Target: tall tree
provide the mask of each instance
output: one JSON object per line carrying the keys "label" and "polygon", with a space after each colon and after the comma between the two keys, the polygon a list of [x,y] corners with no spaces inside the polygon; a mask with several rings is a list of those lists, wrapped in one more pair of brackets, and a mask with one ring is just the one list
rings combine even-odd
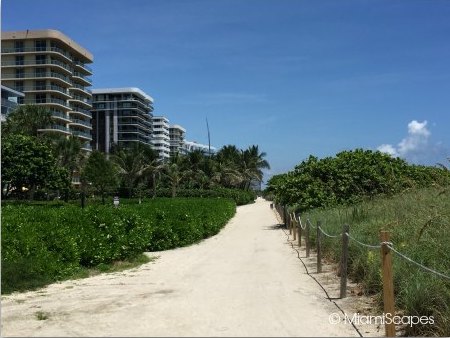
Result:
{"label": "tall tree", "polygon": [[92,185],[101,196],[103,205],[105,202],[105,196],[108,191],[117,187],[118,180],[117,179],[117,171],[113,163],[109,160],[108,160],[104,154],[98,151],[93,151],[87,160],[86,164],[82,172],[82,180],[91,183]]}
{"label": "tall tree", "polygon": [[65,174],[58,168],[50,146],[46,143],[29,136],[17,134],[4,136],[1,149],[2,182],[1,183],[3,197],[7,197],[10,192],[14,190],[19,193],[23,189],[28,190],[30,199],[33,199],[35,190],[49,186],[59,186],[58,182]]}
{"label": "tall tree", "polygon": [[139,181],[145,177],[145,174],[149,172],[152,167],[156,167],[156,160],[157,156],[151,147],[143,145],[138,144],[125,148],[116,147],[112,159],[118,166],[119,173],[122,179],[122,182],[128,191],[129,198],[132,196],[133,190]]}
{"label": "tall tree", "polygon": [[5,122],[2,126],[2,133],[9,134],[19,134],[37,137],[40,135],[39,130],[50,126],[53,122],[52,117],[52,113],[45,107],[37,105],[20,105],[9,114]]}
{"label": "tall tree", "polygon": [[244,176],[244,189],[249,189],[253,181],[260,183],[263,177],[263,169],[270,169],[270,165],[264,158],[267,154],[264,152],[259,153],[259,147],[256,145],[252,145],[247,149],[241,152],[240,169]]}

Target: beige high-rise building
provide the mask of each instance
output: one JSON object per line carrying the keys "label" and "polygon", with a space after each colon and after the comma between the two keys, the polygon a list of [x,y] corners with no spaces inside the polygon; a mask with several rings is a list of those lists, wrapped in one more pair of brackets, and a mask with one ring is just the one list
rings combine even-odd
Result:
{"label": "beige high-rise building", "polygon": [[27,31],[2,32],[1,59],[1,78],[2,84],[15,90],[24,93],[25,97],[18,102],[22,104],[33,104],[46,106],[52,113],[54,124],[42,131],[77,136],[82,142],[84,150],[91,150],[91,121],[92,95],[89,88],[93,84],[89,77],[93,73],[87,64],[93,63],[93,55],[87,50],[57,30],[25,30]]}

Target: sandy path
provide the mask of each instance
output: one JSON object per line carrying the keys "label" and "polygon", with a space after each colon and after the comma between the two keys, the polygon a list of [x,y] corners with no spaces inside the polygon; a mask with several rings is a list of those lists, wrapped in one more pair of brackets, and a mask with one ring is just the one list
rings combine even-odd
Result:
{"label": "sandy path", "polygon": [[[239,207],[237,214],[219,234],[196,245],[160,253],[160,258],[154,262],[126,272],[101,275],[81,280],[61,282],[38,291],[2,296],[2,336],[265,336],[357,336],[349,324],[330,325],[327,317],[337,309],[324,296],[323,292],[315,282],[305,274],[304,269],[286,239],[285,233],[277,228],[277,221],[267,202],[259,199],[255,204]],[[48,320],[36,320],[36,314],[39,310],[49,314]]]}

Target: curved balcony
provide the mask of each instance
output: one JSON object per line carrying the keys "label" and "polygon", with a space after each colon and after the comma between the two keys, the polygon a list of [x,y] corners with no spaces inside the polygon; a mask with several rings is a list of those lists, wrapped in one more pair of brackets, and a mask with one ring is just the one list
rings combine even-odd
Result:
{"label": "curved balcony", "polygon": [[77,137],[81,139],[87,140],[91,141],[92,139],[92,138],[91,134],[83,131],[77,130],[71,130],[72,134]]}
{"label": "curved balcony", "polygon": [[92,118],[92,113],[88,110],[84,109],[80,107],[74,106],[71,103],[70,108],[71,109],[69,113],[72,115],[80,115],[84,117]]}
{"label": "curved balcony", "polygon": [[44,79],[48,79],[56,81],[62,83],[66,86],[71,86],[72,84],[70,78],[61,74],[55,72],[49,71],[39,73],[32,72],[16,73],[2,73],[2,80],[27,80]]}
{"label": "curved balcony", "polygon": [[92,130],[92,126],[90,121],[82,120],[81,119],[71,118],[70,121],[69,126],[75,126]]}
{"label": "curved balcony", "polygon": [[2,54],[34,54],[38,53],[43,54],[41,53],[45,52],[57,55],[62,57],[68,61],[73,62],[73,59],[71,54],[64,50],[58,47],[23,47],[21,48],[2,48],[1,51]]}
{"label": "curved balcony", "polygon": [[73,62],[75,66],[76,67],[80,70],[81,70],[88,74],[88,75],[92,75],[93,73],[92,68],[81,62],[77,60],[74,60]]}
{"label": "curved balcony", "polygon": [[27,104],[43,105],[48,106],[55,106],[60,109],[65,109],[66,111],[70,109],[69,105],[67,104],[65,100],[63,100],[55,98],[46,98],[44,99],[38,99],[40,100],[30,99],[24,100],[24,103]]}
{"label": "curved balcony", "polygon": [[43,132],[53,132],[62,134],[67,135],[71,135],[71,134],[70,130],[66,127],[59,125],[54,125],[41,129],[37,130]]}
{"label": "curved balcony", "polygon": [[80,104],[85,108],[87,109],[91,109],[92,107],[92,105],[91,100],[85,97],[80,96],[76,95],[72,95],[72,96],[69,100],[71,103]]}
{"label": "curved balcony", "polygon": [[71,120],[68,115],[63,112],[54,110],[50,110],[52,114],[52,118],[68,123],[72,121]]}
{"label": "curved balcony", "polygon": [[75,71],[74,71],[72,75],[72,79],[79,82],[79,83],[83,83],[83,85],[87,86],[91,86],[92,84],[92,80],[83,74],[79,72]]}
{"label": "curved balcony", "polygon": [[83,86],[79,84],[75,83],[73,83],[71,87],[69,88],[73,93],[73,91],[77,91],[82,94],[92,96],[92,91],[90,89],[86,88]]}
{"label": "curved balcony", "polygon": [[45,92],[54,93],[60,95],[62,95],[66,99],[70,99],[71,97],[67,89],[59,86],[51,85],[46,85],[44,86],[25,87],[15,89],[21,91],[25,93],[31,93],[36,92],[40,93]]}

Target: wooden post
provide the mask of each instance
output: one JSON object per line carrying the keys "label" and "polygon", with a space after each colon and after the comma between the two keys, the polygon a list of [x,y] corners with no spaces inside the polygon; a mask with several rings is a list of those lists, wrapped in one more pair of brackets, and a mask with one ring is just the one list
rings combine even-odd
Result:
{"label": "wooden post", "polygon": [[283,208],[283,223],[286,227],[288,226],[287,221],[286,210],[286,206],[281,207]]}
{"label": "wooden post", "polygon": [[292,224],[292,218],[290,213],[288,211],[287,214],[288,222],[289,234],[292,235],[292,229],[293,225]]}
{"label": "wooden post", "polygon": [[348,223],[343,225],[342,240],[342,252],[341,256],[340,279],[341,279],[340,284],[340,298],[346,298],[347,281],[347,277],[348,255],[348,251],[349,239],[346,233],[349,233],[349,227]]}
{"label": "wooden post", "polygon": [[322,271],[321,252],[321,233],[320,229],[321,225],[321,223],[320,220],[317,224],[317,236],[316,240],[317,258],[317,273],[321,273]]}
{"label": "wooden post", "polygon": [[[297,223],[298,231],[298,246],[301,247],[301,241],[302,229],[300,221],[300,217],[298,214],[296,218],[297,222],[295,223]],[[296,216],[294,213],[294,217]]]}
{"label": "wooden post", "polygon": [[292,228],[293,236],[293,240],[295,241],[297,237],[297,232],[296,228],[297,224],[294,214],[295,213],[291,213]]}
{"label": "wooden post", "polygon": [[310,257],[310,235],[309,237],[310,231],[310,223],[307,219],[305,233],[305,240],[306,252],[306,256],[307,258]]}
{"label": "wooden post", "polygon": [[[392,254],[390,249],[386,244],[382,244],[381,247],[382,272],[383,286],[383,297],[384,313],[393,316],[395,315],[395,306],[394,291],[393,282],[392,259]],[[389,324],[385,323],[385,333],[387,337],[396,337],[395,324],[396,323],[392,322]],[[390,233],[387,231],[381,231],[380,236],[381,242],[389,242],[390,238]]]}

